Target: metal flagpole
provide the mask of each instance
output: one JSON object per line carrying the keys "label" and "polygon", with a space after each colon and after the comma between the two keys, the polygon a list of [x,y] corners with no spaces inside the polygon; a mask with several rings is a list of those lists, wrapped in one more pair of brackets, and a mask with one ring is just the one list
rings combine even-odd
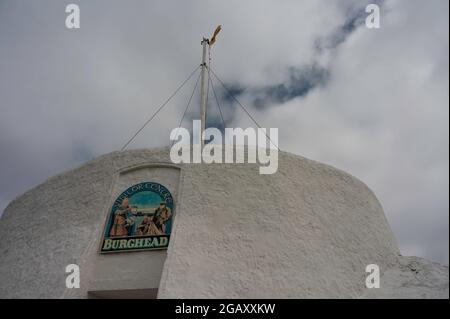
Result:
{"label": "metal flagpole", "polygon": [[207,49],[207,45],[209,45],[209,40],[204,37],[201,43],[203,47],[202,57],[201,70],[201,80],[200,103],[200,110],[201,128],[200,137],[201,149],[203,150],[204,145],[203,134],[205,130],[206,120],[206,100],[207,98],[206,85],[207,75],[206,77],[207,66],[206,57]]}

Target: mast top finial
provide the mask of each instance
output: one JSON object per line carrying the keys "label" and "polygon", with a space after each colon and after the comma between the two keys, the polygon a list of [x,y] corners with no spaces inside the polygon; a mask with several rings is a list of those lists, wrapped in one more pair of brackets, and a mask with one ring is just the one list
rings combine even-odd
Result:
{"label": "mast top finial", "polygon": [[221,30],[221,25],[218,25],[215,30],[210,40],[209,41],[209,45],[211,46],[215,43],[216,39],[216,37]]}

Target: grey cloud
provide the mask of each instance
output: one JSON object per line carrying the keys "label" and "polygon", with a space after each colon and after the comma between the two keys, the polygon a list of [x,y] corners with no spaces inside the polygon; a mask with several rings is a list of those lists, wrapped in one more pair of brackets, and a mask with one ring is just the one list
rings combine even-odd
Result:
{"label": "grey cloud", "polygon": [[[334,50],[346,40],[348,36],[358,28],[364,25],[366,16],[365,7],[361,6],[356,11],[354,7],[347,8],[346,17],[344,24],[335,28],[331,33],[324,37],[316,39],[314,45],[315,54],[313,63],[299,67],[290,66],[287,70],[287,76],[282,82],[268,86],[256,88],[244,89],[242,85],[236,84],[227,84],[228,91],[222,94],[224,102],[233,102],[228,93],[237,96],[244,94],[251,96],[253,105],[257,108],[264,108],[271,105],[275,105],[286,102],[292,99],[304,97],[314,89],[324,87],[327,83],[330,76],[330,71],[327,66],[321,65],[318,61],[323,54],[332,54]],[[381,6],[383,1],[374,1]]]}
{"label": "grey cloud", "polygon": [[[344,23],[331,32],[331,33],[324,37],[316,39],[314,46],[317,54],[321,54],[325,50],[334,50],[348,38],[350,34],[354,32],[358,27],[364,26],[367,15],[365,11],[365,5],[363,6],[349,6],[345,8],[345,15],[346,17]],[[379,5],[380,11],[384,9],[383,7],[384,1],[382,0],[375,0],[370,2]]]}
{"label": "grey cloud", "polygon": [[306,96],[311,90],[325,86],[330,75],[328,70],[316,64],[312,64],[312,65],[299,68],[290,67],[288,73],[289,73],[288,80],[283,83],[276,85],[256,90],[254,93],[255,97],[253,104],[258,108],[263,108],[271,104],[275,104],[284,103],[295,98],[300,98]]}

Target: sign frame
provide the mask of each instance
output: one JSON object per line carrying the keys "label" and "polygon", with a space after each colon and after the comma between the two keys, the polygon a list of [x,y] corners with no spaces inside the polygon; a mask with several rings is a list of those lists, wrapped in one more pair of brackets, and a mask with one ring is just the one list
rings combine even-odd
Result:
{"label": "sign frame", "polygon": [[[170,243],[175,207],[175,201],[169,189],[158,182],[146,181],[131,186],[121,192],[118,196],[112,197],[113,202],[109,206],[103,228],[102,236],[100,241],[99,252],[100,254],[104,254],[146,251],[167,250]],[[115,213],[118,209],[124,199],[132,197],[137,194],[145,191],[154,193],[161,197],[160,204],[165,201],[165,207],[169,209],[170,218],[166,221],[170,221],[170,226],[168,233],[153,235],[135,235],[113,236],[109,236],[109,234],[113,225]],[[151,247],[122,247],[124,245],[119,242],[118,246],[123,248],[109,249],[104,249],[106,240],[112,240],[112,242],[121,241],[127,241],[127,246],[128,246],[130,240],[136,241],[141,239],[144,246],[146,245]],[[151,246],[154,244],[154,240],[159,238],[162,242],[161,238],[167,238],[166,243],[160,246]],[[141,212],[140,216],[150,214]],[[155,215],[156,211],[152,214]],[[130,211],[132,210],[129,206]],[[152,243],[149,242],[151,239]]]}

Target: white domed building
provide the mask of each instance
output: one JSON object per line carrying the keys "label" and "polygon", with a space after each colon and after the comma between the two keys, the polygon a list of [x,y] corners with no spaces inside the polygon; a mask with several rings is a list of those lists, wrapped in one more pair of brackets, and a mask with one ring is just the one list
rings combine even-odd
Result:
{"label": "white domed building", "polygon": [[[168,147],[109,153],[72,170],[54,177],[17,198],[7,207],[0,221],[0,298],[306,298],[375,298],[379,297],[406,298],[448,298],[448,268],[416,257],[402,257],[380,204],[373,193],[365,184],[343,171],[293,154],[279,152],[278,172],[271,175],[260,175],[258,164],[172,164]],[[366,284],[366,267],[369,263],[378,265],[381,273],[380,288],[367,289]],[[80,268],[80,288],[66,288],[66,267],[74,263]]]}

